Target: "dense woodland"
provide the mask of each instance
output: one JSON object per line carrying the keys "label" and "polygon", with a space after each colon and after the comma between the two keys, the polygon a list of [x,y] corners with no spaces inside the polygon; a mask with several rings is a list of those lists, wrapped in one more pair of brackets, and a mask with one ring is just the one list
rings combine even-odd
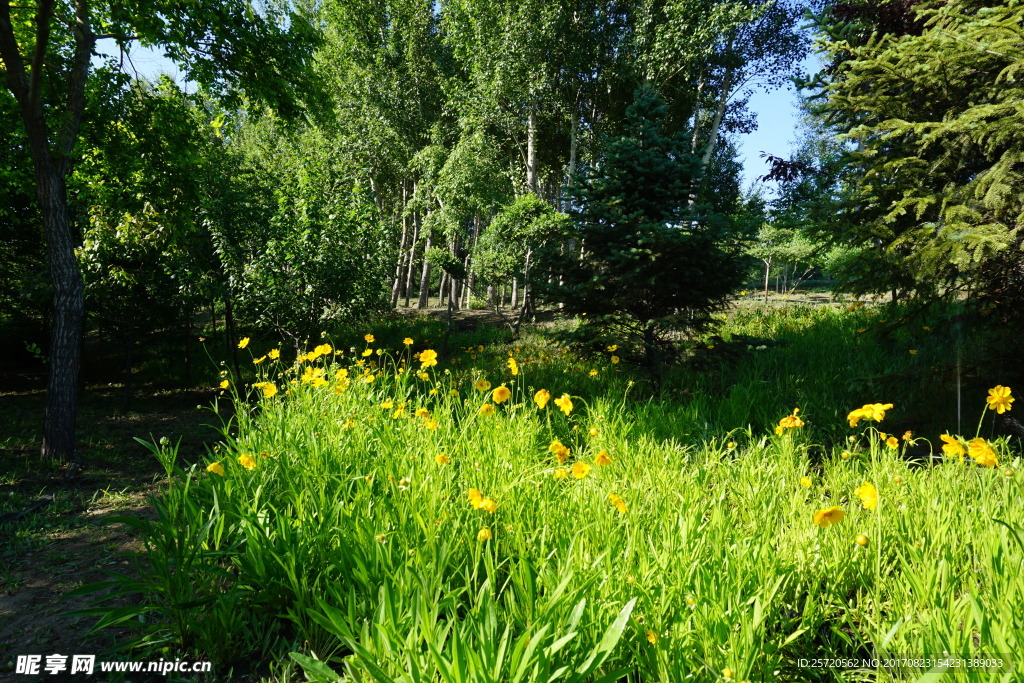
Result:
{"label": "dense woodland", "polygon": [[[181,378],[194,382],[194,339],[224,323],[226,341],[254,331],[302,342],[343,321],[364,319],[396,307],[510,307],[517,323],[545,304],[604,314],[691,330],[739,287],[790,290],[809,277],[829,277],[850,292],[930,301],[968,297],[1010,317],[1021,291],[1021,9],[1016,3],[863,1],[816,4],[753,0],[629,0],[622,2],[345,1],[249,6],[243,2],[122,6],[80,1],[0,6],[4,138],[0,156],[4,272],[1,312],[14,358],[44,357],[50,368],[46,453],[69,457],[81,337],[94,338],[123,361],[125,375],[154,342],[182,357]],[[753,89],[780,87],[795,80],[803,90],[805,116],[798,151],[789,159],[767,150],[764,182],[743,193],[735,139],[758,124],[746,102]],[[133,78],[130,49],[151,46],[181,64],[189,85]],[[822,57],[821,73],[803,75],[797,67],[812,48]],[[641,197],[630,184],[615,179],[644,178]]]}

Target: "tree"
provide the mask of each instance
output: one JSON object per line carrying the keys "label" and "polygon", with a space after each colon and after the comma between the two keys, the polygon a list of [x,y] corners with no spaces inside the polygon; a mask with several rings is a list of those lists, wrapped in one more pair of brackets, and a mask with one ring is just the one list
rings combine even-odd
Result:
{"label": "tree", "polygon": [[36,194],[44,230],[53,298],[51,322],[50,363],[42,447],[43,457],[74,459],[78,369],[84,310],[83,281],[75,255],[78,237],[69,208],[66,180],[72,163],[86,105],[86,89],[98,40],[113,39],[122,47],[133,41],[164,48],[166,55],[182,64],[189,80],[209,84],[230,98],[243,91],[252,101],[265,102],[293,115],[299,110],[294,84],[309,83],[305,69],[316,37],[306,18],[284,6],[266,5],[260,14],[242,0],[202,0],[187,4],[159,0],[152,2],[106,3],[87,0],[38,0],[33,4],[16,5],[4,0],[0,2],[0,75],[16,101],[35,176]]}
{"label": "tree", "polygon": [[818,84],[821,99],[820,114],[839,128],[853,144],[845,176],[851,191],[847,219],[849,239],[873,244],[884,267],[860,284],[867,291],[903,288],[925,296],[948,295],[977,286],[996,263],[1002,268],[1021,261],[1020,236],[1024,213],[1024,183],[1020,171],[1024,140],[1024,85],[1024,7],[1018,3],[992,4],[975,1],[872,3],[859,0],[837,4],[817,19],[817,29],[831,65]]}
{"label": "tree", "polygon": [[601,162],[574,191],[574,236],[582,246],[582,257],[561,258],[557,275],[564,283],[554,288],[554,295],[570,313],[585,314],[584,328],[593,339],[607,339],[621,345],[630,344],[636,354],[653,370],[671,349],[668,339],[672,332],[691,332],[706,326],[745,276],[746,264],[727,218],[705,206],[691,204],[690,190],[699,175],[702,160],[690,151],[685,134],[667,135],[663,129],[668,108],[659,95],[648,85],[637,90],[633,104],[628,108],[625,134],[608,141]]}

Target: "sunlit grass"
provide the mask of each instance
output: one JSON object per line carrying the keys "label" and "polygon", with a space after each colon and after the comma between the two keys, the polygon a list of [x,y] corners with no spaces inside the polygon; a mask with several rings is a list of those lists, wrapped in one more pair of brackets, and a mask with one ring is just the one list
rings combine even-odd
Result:
{"label": "sunlit grass", "polygon": [[[123,586],[143,594],[143,605],[106,612],[102,623],[133,623],[145,611],[139,645],[173,644],[229,667],[247,658],[272,659],[290,651],[313,680],[629,680],[889,680],[918,675],[904,668],[813,669],[800,659],[999,655],[1007,661],[1003,669],[953,669],[948,680],[1003,680],[1022,641],[1024,506],[1017,462],[1003,440],[993,442],[999,468],[956,457],[906,457],[907,448],[931,449],[913,433],[890,448],[879,436],[903,405],[849,428],[847,412],[890,397],[829,385],[846,373],[873,373],[870,358],[853,356],[833,335],[855,334],[867,314],[824,312],[740,316],[712,347],[733,348],[741,360],[710,354],[720,373],[679,370],[683,391],[651,396],[642,378],[603,352],[583,358],[538,335],[512,345],[464,344],[434,366],[423,344],[395,342],[380,352],[379,336],[341,352],[325,342],[293,365],[283,358],[258,364],[261,386],[251,390],[252,411],[239,410],[224,442],[204,464],[178,470],[171,447],[153,447],[171,475],[154,524],[140,524],[149,542],[150,570]],[[764,347],[730,340],[742,335],[773,340]],[[815,524],[816,513],[832,509],[832,524]],[[865,481],[875,489],[877,504],[866,506]]]}

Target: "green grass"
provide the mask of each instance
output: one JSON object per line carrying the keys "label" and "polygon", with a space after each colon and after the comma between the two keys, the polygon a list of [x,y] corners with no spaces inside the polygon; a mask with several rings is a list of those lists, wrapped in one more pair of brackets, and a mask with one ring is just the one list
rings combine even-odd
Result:
{"label": "green grass", "polygon": [[[401,328],[372,331],[378,340],[305,362],[263,361],[256,371],[279,390],[272,398],[246,388],[253,409],[239,410],[205,463],[181,467],[172,444],[152,447],[169,475],[153,523],[134,522],[146,540],[148,566],[136,578],[121,578],[117,586],[142,598],[138,604],[100,612],[102,625],[131,625],[139,637],[131,644],[151,653],[176,651],[212,660],[217,673],[271,670],[279,680],[298,677],[296,662],[311,680],[448,681],[916,680],[924,668],[810,668],[800,659],[999,655],[1003,668],[952,670],[944,680],[1020,680],[1012,653],[1024,651],[1023,505],[1019,462],[1005,439],[991,441],[1001,461],[998,469],[934,456],[928,440],[957,429],[943,372],[924,372],[942,359],[947,340],[905,329],[887,330],[878,313],[826,308],[735,312],[719,337],[706,339],[690,364],[669,370],[658,388],[605,352],[582,357],[539,333],[509,345],[487,334],[463,339],[437,367],[421,368],[413,353],[429,347],[421,340],[406,348]],[[865,403],[895,402],[882,422],[848,427],[845,414]],[[493,395],[473,387],[481,378],[512,392],[489,416],[479,410]],[[968,440],[985,405],[983,388],[965,396],[970,415],[961,431]],[[572,397],[572,411],[534,403],[538,389]],[[878,508],[864,509],[854,491],[866,481],[878,487]],[[841,506],[846,517],[825,529],[814,524],[815,511]],[[773,428],[797,406],[806,424],[778,435]],[[878,430],[915,435],[895,450],[883,445]],[[470,489],[495,502],[494,511],[471,504]],[[548,448],[556,439],[571,450],[564,464]],[[205,468],[216,461],[224,475]]]}

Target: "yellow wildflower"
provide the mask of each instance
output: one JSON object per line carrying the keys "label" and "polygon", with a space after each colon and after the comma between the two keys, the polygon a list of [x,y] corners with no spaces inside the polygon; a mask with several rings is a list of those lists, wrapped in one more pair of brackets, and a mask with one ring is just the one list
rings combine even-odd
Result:
{"label": "yellow wildflower", "polygon": [[509,358],[507,362],[508,367],[512,375],[514,376],[518,375],[519,370],[517,362],[514,358]]}
{"label": "yellow wildflower", "polygon": [[544,409],[551,398],[551,394],[545,389],[540,389],[535,393],[534,400],[537,405],[539,409]]}
{"label": "yellow wildflower", "polygon": [[368,343],[372,343],[375,341],[375,337],[371,334],[368,334],[364,335],[364,340]]}
{"label": "yellow wildflower", "polygon": [[510,398],[511,394],[510,390],[505,385],[501,385],[492,392],[492,400],[497,404],[502,403]]}
{"label": "yellow wildflower", "polygon": [[1002,385],[998,385],[988,390],[988,396],[986,399],[989,409],[994,410],[1001,415],[1006,411],[1011,410],[1011,405],[1015,400],[1011,395],[1011,389]]}
{"label": "yellow wildflower", "polygon": [[265,398],[271,398],[278,393],[278,389],[275,383],[263,383],[262,390]]}
{"label": "yellow wildflower", "polygon": [[589,376],[593,377],[598,375],[598,370],[594,369],[591,369],[589,372]]}
{"label": "yellow wildflower", "polygon": [[814,513],[814,523],[822,528],[826,528],[843,520],[846,513],[841,507],[835,506],[830,508],[819,510]]}
{"label": "yellow wildflower", "polygon": [[939,437],[944,443],[941,450],[949,457],[958,456],[961,462],[963,462],[966,451],[960,441],[953,437],[946,434],[944,434]]}
{"label": "yellow wildflower", "polygon": [[437,352],[428,348],[419,354],[419,360],[421,364],[421,370],[430,367],[437,365]]}
{"label": "yellow wildflower", "polygon": [[591,466],[587,463],[577,461],[572,468],[572,474],[577,479],[581,479],[587,476],[591,470]]}
{"label": "yellow wildflower", "polygon": [[435,462],[440,465],[450,464],[451,460],[446,454],[440,452],[435,458]]}
{"label": "yellow wildflower", "polygon": [[209,472],[217,474],[221,476],[225,476],[225,471],[222,465],[218,462],[213,462],[208,465],[206,469]]}
{"label": "yellow wildflower", "polygon": [[423,426],[427,429],[435,432],[438,428],[438,424],[437,420],[431,418],[424,421]]}
{"label": "yellow wildflower", "polygon": [[860,534],[855,537],[855,542],[858,546],[865,547],[867,546],[869,541],[867,536],[864,534]]}
{"label": "yellow wildflower", "polygon": [[569,475],[569,471],[563,467],[559,467],[554,470],[553,475],[555,479],[567,478]]}
{"label": "yellow wildflower", "polygon": [[230,384],[229,380],[223,380],[219,385],[221,389],[227,389],[230,385]]}
{"label": "yellow wildflower", "polygon": [[280,350],[278,349],[273,349],[268,352],[268,357],[273,360],[279,359],[280,355]]}
{"label": "yellow wildflower", "polygon": [[245,468],[250,470],[256,467],[256,461],[250,454],[244,453],[238,456],[239,463]]}
{"label": "yellow wildflower", "polygon": [[479,413],[484,416],[490,416],[494,415],[495,411],[495,406],[489,403],[485,403],[479,410]]}
{"label": "yellow wildflower", "polygon": [[241,349],[245,349],[248,345],[250,343],[250,339],[249,337],[245,337],[238,342],[237,347],[237,348]]}
{"label": "yellow wildflower", "polygon": [[800,485],[808,488],[812,486],[812,482],[810,478],[806,476],[803,476],[800,481]]}
{"label": "yellow wildflower", "polygon": [[416,417],[426,418],[430,418],[430,411],[427,409],[422,407],[417,409],[414,413]]}
{"label": "yellow wildflower", "polygon": [[253,360],[253,364],[259,364],[263,362],[267,359],[267,355],[265,355],[261,357]]}
{"label": "yellow wildflower", "polygon": [[559,440],[553,440],[549,446],[548,451],[554,454],[557,458],[560,464],[564,464],[570,454],[570,449],[562,444]]}
{"label": "yellow wildflower", "polygon": [[564,393],[561,397],[554,400],[555,405],[558,406],[563,413],[568,416],[573,411],[573,404],[569,395]]}
{"label": "yellow wildflower", "polygon": [[883,421],[886,411],[893,408],[893,404],[889,403],[885,404],[877,403],[872,404],[865,404],[860,408],[850,412],[848,416],[848,420],[851,427],[856,427],[860,420],[866,419],[878,422]]}
{"label": "yellow wildflower", "polygon": [[373,354],[373,350],[368,348],[363,351],[361,355],[364,357],[367,357]]}
{"label": "yellow wildflower", "polygon": [[865,481],[862,485],[855,490],[855,495],[861,500],[863,508],[869,510],[875,510],[878,502],[878,492],[875,486],[869,482]]}
{"label": "yellow wildflower", "polygon": [[477,538],[479,542],[485,542],[493,539],[493,535],[489,528],[485,527],[479,531]]}
{"label": "yellow wildflower", "polygon": [[612,344],[614,345],[609,345],[606,349],[606,351],[610,353],[614,353],[618,349],[618,345]]}
{"label": "yellow wildflower", "polygon": [[594,461],[596,466],[606,466],[611,464],[612,460],[606,450],[601,450],[596,456]]}
{"label": "yellow wildflower", "polygon": [[610,359],[611,363],[614,364],[618,364],[620,361],[620,357],[616,355],[612,355]]}
{"label": "yellow wildflower", "polygon": [[407,337],[403,339],[403,344],[407,346],[413,345],[414,341],[411,337]]}
{"label": "yellow wildflower", "polygon": [[489,498],[485,498],[481,501],[480,508],[489,513],[493,514],[497,508],[497,503],[493,500]]}
{"label": "yellow wildflower", "polygon": [[652,630],[648,629],[646,633],[646,637],[648,642],[653,645],[657,643],[658,639],[658,635]]}
{"label": "yellow wildflower", "polygon": [[470,504],[475,508],[480,509],[483,498],[483,494],[476,488],[472,488],[467,491],[467,495],[469,499]]}
{"label": "yellow wildflower", "polygon": [[988,443],[983,438],[976,438],[968,443],[968,453],[978,464],[987,467],[993,467],[998,465],[998,460],[996,455]]}
{"label": "yellow wildflower", "polygon": [[483,378],[480,378],[475,382],[474,387],[477,390],[482,392],[490,390],[492,385],[489,381]]}
{"label": "yellow wildflower", "polygon": [[894,450],[899,447],[899,443],[898,439],[894,436],[889,435],[885,440],[885,443],[889,448]]}
{"label": "yellow wildflower", "polygon": [[803,427],[805,423],[798,416],[799,408],[794,408],[793,413],[783,418],[779,421],[779,426],[785,429],[793,429]]}

